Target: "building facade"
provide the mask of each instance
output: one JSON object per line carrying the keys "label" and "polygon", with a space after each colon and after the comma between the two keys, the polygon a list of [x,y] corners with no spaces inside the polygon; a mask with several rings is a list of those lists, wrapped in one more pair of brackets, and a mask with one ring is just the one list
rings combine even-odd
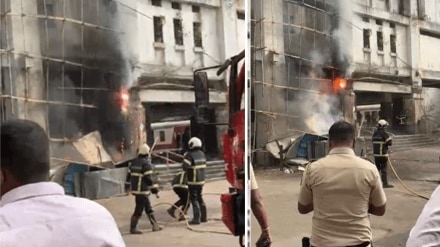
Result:
{"label": "building facade", "polygon": [[[2,91],[1,121],[16,117],[34,120],[46,129],[51,140],[57,146],[96,130],[100,131],[104,143],[114,157],[121,157],[120,152],[134,151],[138,143],[145,139],[141,134],[145,132],[145,124],[177,116],[185,117],[191,112],[194,93],[192,87],[192,73],[197,69],[222,63],[227,58],[241,51],[244,47],[244,1],[193,1],[127,0],[103,1],[47,0],[20,1],[2,0],[0,5],[1,21],[1,38],[0,43]],[[226,75],[216,76],[212,70],[208,75],[213,87],[212,102],[216,105],[218,118],[224,118]],[[131,103],[127,110],[127,91],[133,93],[130,97]]]}
{"label": "building facade", "polygon": [[[397,134],[408,134],[427,131],[424,123],[429,122],[434,125],[439,123],[438,112],[434,106],[439,95],[440,69],[437,49],[440,39],[439,5],[436,1],[422,0],[375,0],[363,1],[285,0],[265,1],[253,0],[251,13],[252,25],[251,30],[252,56],[252,108],[251,125],[252,147],[257,154],[265,155],[266,151],[258,152],[267,142],[286,137],[298,132],[311,132],[324,135],[333,122],[340,119],[348,120],[367,131],[358,133],[368,135],[379,118],[387,119],[391,125],[391,130]],[[345,87],[339,88],[339,78],[343,78]]]}

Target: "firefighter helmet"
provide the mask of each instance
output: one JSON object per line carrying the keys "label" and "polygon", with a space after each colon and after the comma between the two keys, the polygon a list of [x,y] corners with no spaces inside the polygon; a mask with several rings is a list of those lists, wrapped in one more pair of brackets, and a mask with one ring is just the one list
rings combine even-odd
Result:
{"label": "firefighter helmet", "polygon": [[139,148],[138,153],[140,155],[148,155],[150,151],[150,147],[146,144],[142,144]]}
{"label": "firefighter helmet", "polygon": [[202,142],[199,138],[195,137],[194,137],[190,139],[188,143],[190,149],[197,148],[201,148],[202,146]]}
{"label": "firefighter helmet", "polygon": [[380,128],[384,128],[388,126],[389,125],[387,121],[383,119],[380,119],[377,124],[378,127]]}

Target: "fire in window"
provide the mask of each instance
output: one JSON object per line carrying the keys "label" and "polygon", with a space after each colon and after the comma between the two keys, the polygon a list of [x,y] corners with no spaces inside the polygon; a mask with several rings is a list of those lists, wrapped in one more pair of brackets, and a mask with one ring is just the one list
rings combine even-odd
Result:
{"label": "fire in window", "polygon": [[370,46],[370,36],[371,30],[369,29],[363,29],[363,46],[364,48],[368,48],[369,50]]}
{"label": "fire in window", "polygon": [[163,43],[163,32],[162,28],[163,26],[162,21],[162,17],[155,16],[153,17],[154,27],[154,41],[158,43]]}
{"label": "fire in window", "polygon": [[379,31],[377,31],[377,43],[378,49],[379,51],[383,51],[383,33]]}
{"label": "fire in window", "polygon": [[390,35],[390,47],[391,53],[396,53],[396,36],[394,35]]}
{"label": "fire in window", "polygon": [[194,43],[195,47],[202,47],[202,38],[201,27],[201,23],[197,22],[194,22],[193,25]]}
{"label": "fire in window", "polygon": [[174,19],[173,22],[174,26],[174,30],[175,44],[178,45],[183,45],[183,35],[182,24],[182,20],[180,19]]}

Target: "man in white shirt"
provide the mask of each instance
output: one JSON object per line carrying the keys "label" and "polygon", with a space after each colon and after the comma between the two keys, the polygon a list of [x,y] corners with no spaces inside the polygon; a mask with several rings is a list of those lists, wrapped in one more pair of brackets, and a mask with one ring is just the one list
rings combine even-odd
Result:
{"label": "man in white shirt", "polygon": [[432,194],[430,200],[426,204],[423,209],[410,233],[409,237],[407,241],[407,247],[432,247],[440,245],[440,186],[438,186]]}
{"label": "man in white shirt", "polygon": [[62,187],[55,183],[48,181],[50,165],[49,160],[49,141],[43,129],[37,124],[30,120],[9,120],[1,125],[1,131],[0,196],[0,247],[7,247],[90,247],[126,247],[115,221],[112,216],[104,207],[90,200],[66,196]]}

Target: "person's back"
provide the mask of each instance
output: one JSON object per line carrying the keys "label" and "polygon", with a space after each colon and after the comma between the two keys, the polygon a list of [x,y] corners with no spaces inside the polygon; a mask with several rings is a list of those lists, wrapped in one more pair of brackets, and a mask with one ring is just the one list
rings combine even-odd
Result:
{"label": "person's back", "polygon": [[343,120],[332,125],[329,131],[329,143],[330,153],[325,157],[308,165],[303,175],[298,202],[298,210],[302,215],[314,210],[311,241],[313,246],[369,246],[372,240],[372,236],[368,213],[382,216],[385,212],[386,197],[383,190],[378,171],[372,163],[355,156],[354,149],[354,127]]}
{"label": "person's back", "polygon": [[[43,182],[22,186],[4,195],[0,203],[0,246],[5,247],[33,246],[38,247],[56,247],[60,246],[65,247],[121,247],[125,245],[115,222],[111,214],[102,206],[97,203],[86,199],[73,197],[64,195],[63,188],[57,184],[49,182]],[[34,191],[38,188],[38,196]],[[33,197],[26,198],[28,195]]]}
{"label": "person's back", "polygon": [[368,207],[372,189],[376,186],[380,180],[376,167],[372,163],[355,156],[349,149],[343,148],[335,148],[328,156],[309,165],[306,171],[309,173],[309,179],[314,181],[312,185],[314,205],[313,228],[312,240],[313,239],[324,246],[335,246],[339,244],[355,244],[361,242],[366,242],[371,240],[371,230],[368,215]]}
{"label": "person's back", "polygon": [[0,247],[19,247],[23,246],[46,247],[102,247],[125,247],[124,242],[115,221],[111,215],[104,207],[90,200],[66,196],[63,189],[59,184],[49,181],[50,160],[49,155],[49,141],[45,132],[38,124],[27,120],[13,120],[2,123],[0,132],[1,136],[0,198]]}

